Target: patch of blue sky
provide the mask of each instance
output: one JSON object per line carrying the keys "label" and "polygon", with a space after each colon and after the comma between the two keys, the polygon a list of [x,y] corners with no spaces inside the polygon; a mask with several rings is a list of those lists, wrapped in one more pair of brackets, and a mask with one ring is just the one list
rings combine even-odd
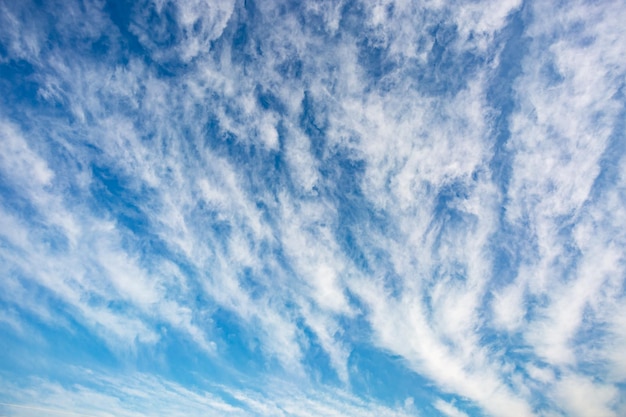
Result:
{"label": "patch of blue sky", "polygon": [[347,363],[350,369],[350,382],[354,390],[360,395],[381,400],[390,405],[403,404],[408,398],[418,406],[427,408],[433,397],[433,392],[428,380],[409,370],[403,358],[370,347],[364,344],[356,343]]}
{"label": "patch of blue sky", "polygon": [[[626,154],[626,107],[622,107],[622,110],[610,136],[608,144],[603,153],[599,163],[600,171],[594,182],[591,192],[590,202],[596,203],[601,197],[606,190],[609,190],[619,182],[620,170],[620,164]],[[621,103],[626,103],[626,97],[624,93],[624,86],[622,86],[617,93],[618,99]]]}
{"label": "patch of blue sky", "polygon": [[90,192],[93,198],[93,211],[101,210],[112,215],[118,223],[126,227],[134,234],[142,235],[148,233],[149,221],[148,216],[138,207],[139,203],[146,204],[150,199],[150,195],[149,191],[135,190],[130,187],[128,181],[123,179],[116,172],[105,166],[100,167],[95,165],[91,167],[92,180]]}
{"label": "patch of blue sky", "polygon": [[322,160],[325,158],[326,146],[326,140],[325,131],[328,121],[324,113],[324,108],[323,104],[317,102],[310,92],[305,90],[302,102],[302,112],[299,119],[299,124],[303,131],[311,139],[311,152],[316,158]]}
{"label": "patch of blue sky", "polygon": [[507,17],[507,23],[496,36],[496,42],[502,45],[502,50],[498,57],[499,64],[485,94],[489,104],[495,113],[493,123],[493,134],[494,151],[489,164],[490,174],[500,190],[503,203],[499,212],[499,226],[491,238],[490,250],[493,264],[494,289],[509,283],[517,277],[520,265],[528,260],[536,251],[530,223],[527,219],[521,219],[514,225],[506,220],[506,206],[508,186],[512,175],[512,153],[507,144],[510,137],[509,122],[511,115],[515,111],[516,99],[514,88],[515,81],[522,70],[522,61],[529,43],[524,34],[525,22],[532,18],[526,7],[522,7]]}
{"label": "patch of blue sky", "polygon": [[495,38],[504,45],[499,57],[499,63],[498,68],[493,78],[490,82],[487,92],[487,99],[496,114],[494,122],[494,152],[490,164],[490,169],[494,179],[505,195],[507,190],[511,175],[511,153],[507,147],[507,143],[510,137],[509,120],[515,109],[516,101],[514,86],[515,81],[522,71],[522,61],[525,55],[525,51],[528,47],[528,40],[524,33],[524,21],[532,18],[529,12],[524,12],[524,8],[511,14],[508,19],[508,23]]}
{"label": "patch of blue sky", "polygon": [[[26,219],[33,222],[33,224],[37,224],[37,220],[41,218],[40,214],[37,209],[28,198],[24,196],[21,189],[10,181],[4,176],[0,175],[0,192],[1,190],[0,200],[3,204],[2,207],[8,212],[18,217]],[[46,227],[43,224],[42,227]]]}
{"label": "patch of blue sky", "polygon": [[421,65],[415,76],[415,87],[421,92],[432,96],[449,95],[453,96],[466,86],[467,81],[473,77],[474,73],[484,62],[484,57],[478,56],[469,51],[458,52],[453,50],[453,44],[457,36],[457,29],[454,25],[442,23],[435,26],[430,33],[434,40],[432,47],[428,54],[428,59],[425,65]]}
{"label": "patch of blue sky", "polygon": [[[26,103],[29,105],[35,105],[41,102],[38,93],[38,84],[34,76],[36,69],[32,63],[25,60],[15,59],[6,60],[6,57],[0,64],[0,87],[2,94],[2,100],[7,112],[16,113],[15,105],[19,103]],[[18,114],[12,114],[13,117]],[[6,56],[4,51],[3,57]]]}
{"label": "patch of blue sky", "polygon": [[303,357],[302,361],[308,374],[311,375],[312,380],[324,385],[335,386],[341,386],[342,382],[335,368],[332,366],[331,359],[321,343],[315,332],[302,321],[299,324],[300,331],[302,332],[304,342],[303,353]]}
{"label": "patch of blue sky", "polygon": [[[207,356],[205,352],[186,337],[184,333],[177,330],[166,323],[161,324],[163,328],[163,340],[153,347],[146,350],[144,359],[140,361],[142,366],[140,370],[150,373],[156,370],[182,385],[192,384],[196,386],[201,386],[208,383],[221,384],[238,388],[245,388],[248,380],[253,380],[263,375],[267,372],[272,372],[271,366],[265,361],[259,340],[254,332],[254,327],[242,324],[237,312],[217,307],[211,309],[212,335],[217,342],[216,347],[217,357]],[[208,309],[206,304],[198,308]]]}
{"label": "patch of blue sky", "polygon": [[75,312],[62,301],[57,299],[35,283],[22,280],[23,292],[32,296],[33,301],[48,309],[61,323],[54,323],[48,318],[16,306],[16,300],[3,300],[3,310],[15,312],[17,316],[23,319],[25,324],[18,327],[3,327],[2,332],[3,349],[2,366],[3,372],[37,375],[43,378],[49,378],[70,384],[73,382],[70,377],[64,379],[63,368],[73,363],[82,366],[121,370],[120,357],[105,346],[91,329],[75,319]]}

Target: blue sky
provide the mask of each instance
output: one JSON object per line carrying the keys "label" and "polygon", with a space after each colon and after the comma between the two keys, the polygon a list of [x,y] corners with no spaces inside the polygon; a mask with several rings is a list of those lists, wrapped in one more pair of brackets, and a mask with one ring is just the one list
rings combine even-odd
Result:
{"label": "blue sky", "polygon": [[0,0],[0,414],[4,416],[225,416],[617,417],[626,415],[626,146],[626,7],[622,1],[423,0],[322,1],[98,0]]}

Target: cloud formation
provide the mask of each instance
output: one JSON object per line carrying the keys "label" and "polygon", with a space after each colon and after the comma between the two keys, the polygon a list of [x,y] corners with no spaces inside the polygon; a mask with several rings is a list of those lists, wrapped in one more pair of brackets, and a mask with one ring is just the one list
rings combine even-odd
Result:
{"label": "cloud formation", "polygon": [[12,415],[33,415],[43,410],[61,415],[267,415],[618,416],[624,413],[625,350],[626,181],[624,135],[626,55],[626,8],[618,1],[555,4],[534,1],[308,2],[106,1],[0,2],[0,332],[6,357],[0,361],[1,410]]}

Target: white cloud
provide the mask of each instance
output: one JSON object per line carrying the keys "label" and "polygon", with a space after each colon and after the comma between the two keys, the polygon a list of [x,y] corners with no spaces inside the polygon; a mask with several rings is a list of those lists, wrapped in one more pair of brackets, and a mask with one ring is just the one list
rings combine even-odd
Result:
{"label": "white cloud", "polygon": [[293,176],[296,183],[306,193],[312,193],[314,188],[320,180],[320,176],[317,167],[317,163],[312,155],[310,151],[311,145],[310,140],[301,132],[297,129],[292,127],[288,129],[285,146],[286,157],[290,165],[290,171]]}
{"label": "white cloud", "polygon": [[[384,296],[384,291],[372,285],[363,285],[359,288],[354,288],[355,292],[366,301],[370,309],[370,320],[376,333],[376,343],[382,347],[402,356],[408,360],[414,370],[434,380],[444,391],[456,393],[477,402],[485,410],[495,416],[532,416],[532,410],[527,402],[513,393],[499,377],[497,365],[489,360],[484,348],[475,347],[468,357],[455,354],[454,349],[439,338],[426,320],[428,314],[417,298],[404,295],[400,302],[392,302]],[[389,327],[388,323],[396,323]]]}
{"label": "white cloud", "polygon": [[506,1],[488,1],[479,3],[468,1],[452,7],[455,22],[459,27],[458,31],[465,48],[476,48],[483,53],[493,44],[494,36],[506,25],[508,17],[513,13],[519,10],[522,5],[522,1],[518,0],[510,0]]}
{"label": "white cloud", "polygon": [[70,368],[67,372],[79,378],[80,382],[67,386],[44,379],[21,380],[19,391],[14,381],[0,379],[0,387],[15,390],[16,395],[12,403],[0,402],[0,410],[15,416],[25,417],[39,415],[43,412],[50,415],[83,415],[96,417],[115,416],[129,417],[136,416],[155,416],[159,415],[178,416],[232,415],[237,416],[295,416],[300,417],[322,415],[328,416],[383,417],[405,417],[409,415],[401,410],[382,406],[356,398],[341,390],[316,392],[297,388],[272,380],[258,390],[241,390],[211,385],[207,386],[208,392],[198,388],[190,389],[178,384],[141,373],[109,375],[90,370]]}
{"label": "white cloud", "polygon": [[555,389],[555,399],[560,406],[570,415],[577,417],[613,417],[617,415],[612,408],[618,396],[618,390],[615,386],[595,383],[588,378],[576,375],[566,374],[557,383]]}
{"label": "white cloud", "polygon": [[[169,61],[179,59],[186,63],[198,57],[205,56],[211,50],[211,41],[219,38],[225,29],[233,13],[236,1],[224,1],[217,3],[209,2],[205,0],[187,0],[176,2],[157,0],[148,0],[136,5],[130,29],[138,38],[141,43],[150,53],[152,58],[161,61]],[[176,26],[172,28],[168,23],[170,18]]]}
{"label": "white cloud", "polygon": [[454,405],[439,399],[434,405],[436,409],[444,414],[449,417],[468,417],[467,414],[457,409]]}
{"label": "white cloud", "polygon": [[501,291],[494,293],[494,300],[492,306],[494,313],[494,317],[493,322],[495,326],[502,328],[510,332],[514,332],[520,328],[524,323],[524,317],[526,312],[525,299],[525,293],[526,289],[524,285],[519,282],[514,282],[506,287]]}
{"label": "white cloud", "polygon": [[19,134],[16,128],[12,123],[2,120],[0,123],[0,144],[4,151],[0,156],[0,163],[4,174],[16,182],[18,186],[23,187],[31,192],[36,193],[40,188],[50,184],[54,177],[54,173],[49,167],[45,160],[40,157],[36,152],[32,150],[22,135]]}
{"label": "white cloud", "polygon": [[[617,46],[623,36],[616,19],[624,11],[614,3],[609,3],[603,8],[576,2],[560,12],[556,26],[551,19],[553,14],[543,9],[546,5],[535,5],[536,20],[527,31],[535,36],[516,86],[522,108],[512,116],[512,138],[508,145],[514,155],[513,174],[509,191],[510,202],[507,206],[507,217],[511,222],[528,221],[537,244],[538,256],[521,269],[518,280],[505,291],[502,301],[515,297],[509,305],[499,309],[504,322],[520,323],[519,292],[523,287],[548,300],[547,304],[536,309],[525,333],[536,354],[554,365],[575,364],[579,359],[573,339],[584,323],[585,308],[597,306],[608,283],[623,273],[620,265],[624,252],[611,244],[606,234],[618,229],[598,228],[599,215],[593,214],[605,201],[593,201],[591,192],[600,171],[600,166],[621,110],[621,105],[615,96],[624,67],[624,49]],[[569,240],[564,232],[568,222],[576,225]],[[586,16],[581,27],[573,31],[582,16]]]}
{"label": "white cloud", "polygon": [[539,367],[529,363],[526,367],[526,370],[529,376],[535,380],[544,383],[553,383],[555,379],[555,375],[551,368],[545,367]]}

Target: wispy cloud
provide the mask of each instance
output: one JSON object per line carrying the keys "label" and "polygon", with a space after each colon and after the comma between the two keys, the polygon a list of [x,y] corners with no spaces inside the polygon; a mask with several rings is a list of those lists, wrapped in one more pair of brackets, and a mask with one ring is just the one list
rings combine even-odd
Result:
{"label": "wispy cloud", "polygon": [[[360,399],[340,390],[309,391],[292,387],[277,387],[275,383],[269,380],[263,392],[235,389],[216,385],[212,387],[213,392],[191,389],[141,373],[114,376],[83,369],[72,369],[71,374],[81,374],[85,384],[68,386],[42,379],[31,380],[28,390],[23,390],[7,381],[3,381],[3,386],[16,390],[15,403],[0,402],[0,410],[19,416],[31,416],[43,412],[52,415],[109,416],[140,416],[165,415],[180,416],[221,415],[296,416],[300,417],[317,415],[340,416],[348,415],[361,417],[372,416],[401,417],[409,415],[400,408],[395,409],[382,406]],[[30,396],[37,392],[38,398]]]}
{"label": "wispy cloud", "polygon": [[[618,415],[626,406],[621,397],[626,370],[624,358],[626,187],[624,136],[626,41],[622,28],[626,10],[619,2],[587,3],[428,1],[418,5],[399,1],[355,2],[215,2],[187,1],[21,3],[0,2],[0,149],[0,328],[10,358],[19,358],[21,350],[39,356],[45,373],[3,360],[4,401],[24,416],[38,408],[91,415],[229,414],[252,415],[410,415],[436,413],[449,416]],[[398,369],[425,382],[406,391],[371,389],[368,399],[357,394],[356,380],[400,384],[400,375],[387,375],[384,362],[355,362],[355,352],[368,351],[399,361]],[[57,363],[101,370],[65,377],[54,370]],[[71,346],[71,354],[52,348],[56,340]],[[117,366],[138,370],[115,377]]]}
{"label": "wispy cloud", "polygon": [[449,417],[467,417],[467,414],[459,410],[452,404],[446,402],[442,400],[438,400],[435,404],[435,408],[440,411],[445,415]]}

